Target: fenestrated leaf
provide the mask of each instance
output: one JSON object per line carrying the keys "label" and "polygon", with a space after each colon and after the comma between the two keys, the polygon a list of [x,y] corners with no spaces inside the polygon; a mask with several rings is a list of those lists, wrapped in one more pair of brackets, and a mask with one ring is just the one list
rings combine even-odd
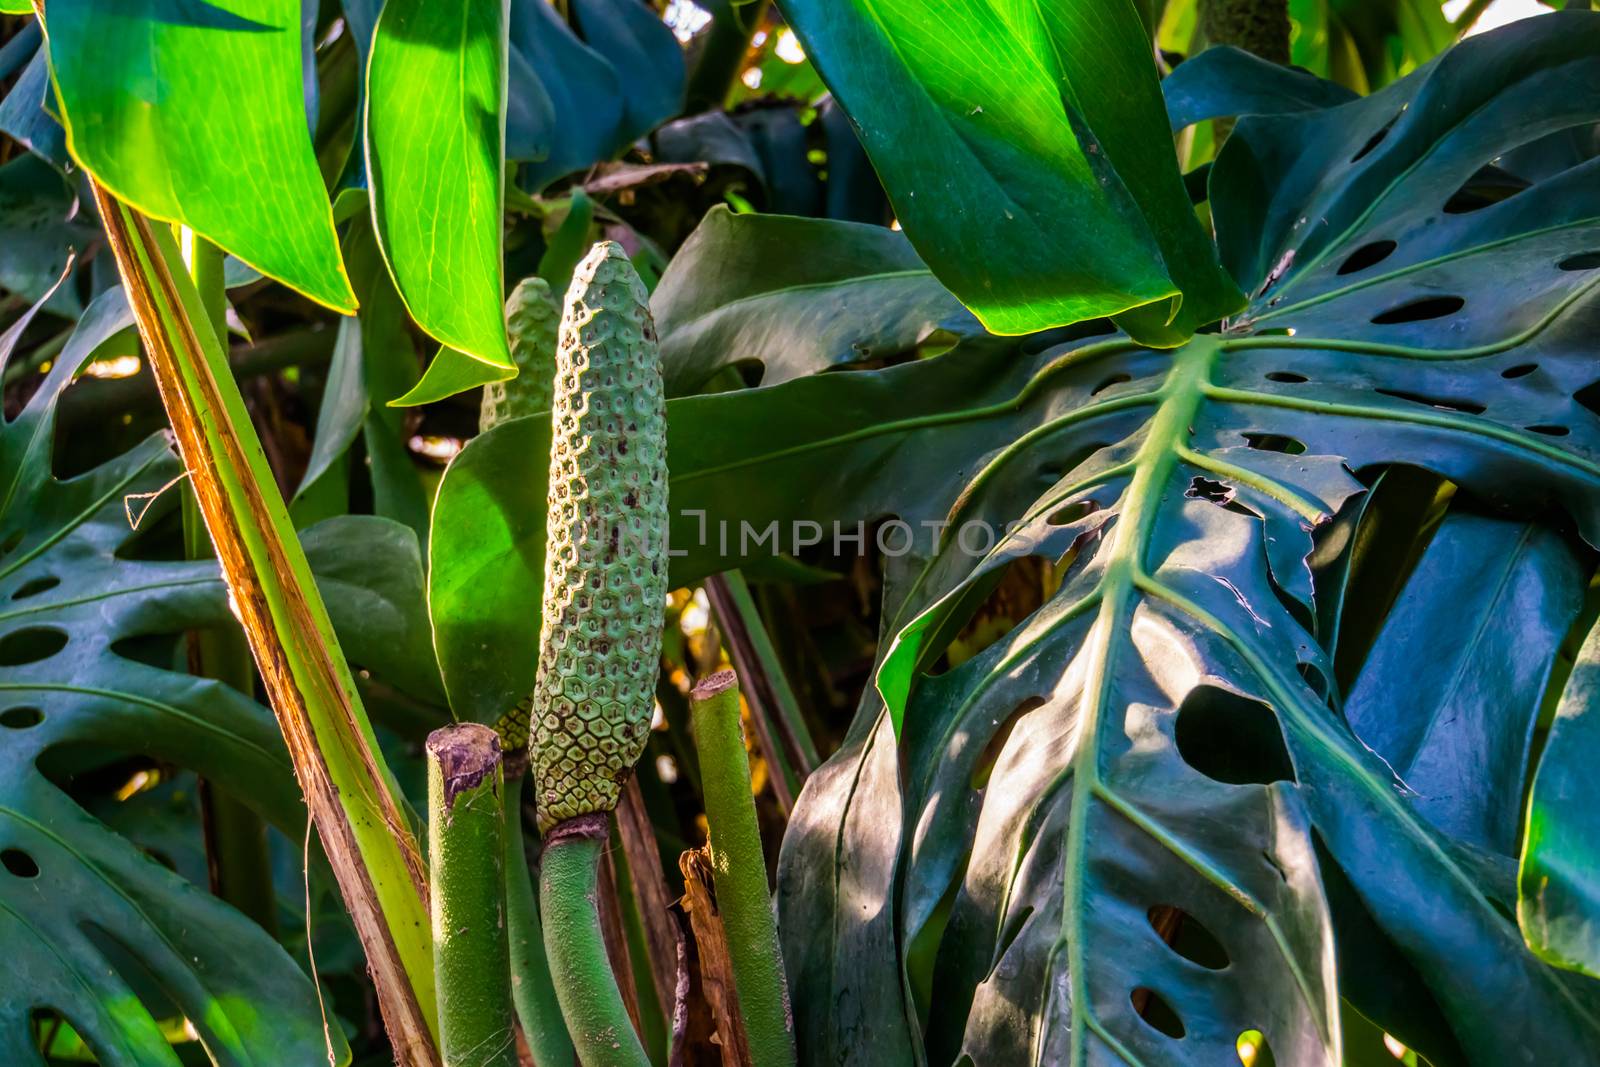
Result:
{"label": "fenestrated leaf", "polygon": [[[1306,628],[1321,595],[1306,564],[1315,534],[1364,490],[1354,475],[1401,464],[1436,471],[1490,504],[1536,519],[1561,506],[1592,542],[1600,535],[1600,434],[1591,343],[1600,320],[1600,162],[1580,162],[1500,201],[1456,197],[1486,163],[1551,132],[1600,118],[1600,16],[1568,12],[1474,39],[1389,91],[1330,109],[1241,120],[1211,175],[1225,258],[1256,297],[1232,328],[1165,355],[1117,338],[1011,357],[1007,380],[974,344],[911,366],[809,378],[754,392],[678,402],[673,412],[674,499],[712,503],[707,525],[743,517],[954,522],[938,552],[891,559],[885,588],[891,645],[878,677],[844,749],[810,780],[786,840],[779,895],[803,1058],[810,1062],[909,1062],[920,1040],[930,1062],[1017,1063],[1117,1056],[1150,1064],[1226,1062],[1241,1031],[1262,1029],[1279,1063],[1339,1061],[1332,948],[1310,835],[1314,827],[1374,920],[1426,986],[1460,1047],[1480,1063],[1583,1060],[1600,1032],[1600,987],[1554,970],[1526,950],[1507,909],[1505,866],[1435,827],[1339,714],[1328,652]],[[935,675],[940,653],[1006,565],[1033,556],[1052,562],[1063,582],[1040,609],[975,657]],[[1184,953],[1190,925],[1205,930],[1230,964],[1217,971]],[[940,947],[926,974],[886,960],[930,939]],[[1182,911],[1172,948],[1149,916],[1152,908]],[[968,521],[980,547],[962,551]]]}
{"label": "fenestrated leaf", "polygon": [[954,338],[984,335],[982,328],[921,262],[903,235],[878,226],[754,214],[737,216],[722,206],[713,209],[675,255],[652,298],[669,395],[698,389],[723,366],[760,364],[762,385],[772,385],[831,367],[908,353],[941,331]]}
{"label": "fenestrated leaf", "polygon": [[1017,334],[1123,312],[1133,334],[1158,345],[1178,344],[1198,327],[1236,309],[1241,297],[1218,266],[1181,188],[1164,121],[1148,37],[1131,5],[1115,0],[1046,5],[950,0],[931,5],[907,0],[782,0],[780,7],[831,90],[855,122],[908,236],[942,281],[996,333]]}
{"label": "fenestrated leaf", "polygon": [[367,69],[365,115],[368,175],[375,232],[399,293],[417,324],[448,348],[483,365],[468,386],[451,380],[451,392],[513,373],[501,315],[503,175],[505,153],[507,28],[502,0],[474,0],[453,5],[396,1],[385,5],[378,18]]}
{"label": "fenestrated leaf", "polygon": [[94,230],[78,222],[79,202],[71,186],[41,157],[23,154],[0,167],[0,287],[34,302],[49,293],[46,309],[65,316],[74,316],[82,310],[78,296],[70,285],[56,286],[73,253],[84,251],[95,237]]}
{"label": "fenestrated leaf", "polygon": [[50,0],[47,26],[51,65],[71,152],[102,184],[149,216],[181,223],[268,275],[337,310],[352,311],[356,304],[340,260],[332,216],[307,131],[301,62],[300,0],[237,0],[225,6],[201,0]]}
{"label": "fenestrated leaf", "polygon": [[[54,401],[99,343],[131,322],[119,289],[97,298],[28,407],[0,429],[0,677],[0,831],[9,873],[0,882],[0,922],[8,952],[0,997],[0,1047],[7,1062],[35,1062],[29,1013],[36,1008],[58,1011],[92,1045],[103,1063],[138,1067],[179,1062],[105,947],[107,940],[153,975],[220,1065],[326,1061],[320,1011],[310,981],[268,935],[239,914],[143,854],[80,809],[37,769],[40,754],[63,746],[94,745],[169,761],[223,781],[290,833],[302,832],[304,816],[283,746],[265,709],[220,683],[153,667],[123,652],[124,644],[198,627],[231,625],[215,564],[142,559],[123,501],[164,487],[179,471],[165,441],[157,436],[115,460],[64,482],[50,472]],[[340,1058],[349,1056],[337,1031],[330,1037]]]}

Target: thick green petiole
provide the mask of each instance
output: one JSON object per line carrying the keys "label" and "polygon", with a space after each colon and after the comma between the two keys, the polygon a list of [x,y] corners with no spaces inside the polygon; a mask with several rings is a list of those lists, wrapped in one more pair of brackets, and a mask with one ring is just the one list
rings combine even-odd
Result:
{"label": "thick green petiole", "polygon": [[690,693],[692,726],[701,769],[717,904],[727,936],[729,954],[753,1067],[777,1067],[796,1063],[793,1026],[752,794],[749,766],[741,726],[738,680],[733,671],[720,671],[701,680]]}
{"label": "thick green petiole", "polygon": [[434,967],[438,995],[440,1048],[445,1067],[516,1067],[517,1057],[508,952],[503,836],[504,786],[499,738],[491,728],[476,724],[457,724],[434,731],[426,741],[429,809],[429,850]]}
{"label": "thick green petiole", "polygon": [[608,816],[593,812],[563,821],[546,832],[540,871],[540,899],[547,957],[561,1009],[583,1067],[649,1067],[650,1061],[633,1027],[606,953],[599,912],[598,865],[608,837]]}
{"label": "thick green petiole", "polygon": [[543,932],[526,854],[518,795],[524,778],[520,771],[506,782],[505,824],[504,841],[507,889],[507,906],[513,1002],[535,1064],[565,1067],[576,1062],[576,1054],[557,1000],[544,947]]}

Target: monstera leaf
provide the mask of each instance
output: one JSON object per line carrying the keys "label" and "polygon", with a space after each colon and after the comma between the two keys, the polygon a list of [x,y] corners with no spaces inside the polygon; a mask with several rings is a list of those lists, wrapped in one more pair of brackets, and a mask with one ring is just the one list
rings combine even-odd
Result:
{"label": "monstera leaf", "polygon": [[[881,274],[817,273],[814,301],[757,270],[709,277],[721,307],[701,306],[690,277],[663,284],[657,303],[674,375],[693,383],[707,368],[753,362],[781,369],[779,384],[670,402],[674,582],[815,544],[829,526],[877,545],[885,570],[882,658],[845,746],[809,779],[783,845],[778,898],[801,1054],[808,1063],[1229,1063],[1244,1039],[1286,1064],[1341,1063],[1344,998],[1438,1063],[1583,1062],[1600,1036],[1600,985],[1544,963],[1518,930],[1514,814],[1549,658],[1593,564],[1591,545],[1600,540],[1600,433],[1593,342],[1600,324],[1600,165],[1558,134],[1600,120],[1600,15],[1569,11],[1472,39],[1381,94],[1321,108],[1304,92],[1282,109],[1251,101],[1209,176],[1221,258],[1251,301],[1240,314],[1174,351],[1154,351],[1098,326],[1010,341],[959,331],[947,353],[918,360],[923,324],[946,321],[942,294],[906,304],[884,328]],[[537,417],[508,422],[465,448],[445,477],[435,514],[431,609],[446,676],[505,637],[537,591],[544,434]],[[1399,596],[1365,602],[1351,563],[1408,493],[1403,472],[1423,470],[1459,496]],[[1048,597],[995,641],[945,653],[1013,568],[1049,576]],[[791,339],[822,320],[827,334],[800,361],[817,372],[786,380]],[[717,219],[696,258],[714,265],[732,229]],[[484,586],[521,589],[499,612],[474,607]],[[1548,789],[1540,817],[1555,819],[1583,791]],[[1373,652],[1339,636],[1374,614]],[[836,223],[815,222],[818,242],[861,239]],[[875,359],[851,362],[850,330]]]}
{"label": "monstera leaf", "polygon": [[[0,429],[0,811],[0,922],[9,953],[0,986],[0,1056],[6,1063],[36,1063],[30,1019],[38,1011],[61,1015],[105,1063],[138,1067],[179,1062],[157,1021],[181,1013],[217,1064],[309,1064],[349,1058],[337,1028],[326,1035],[313,985],[290,957],[254,923],[152,859],[84,811],[41,769],[79,752],[95,759],[136,755],[186,767],[227,786],[296,840],[305,832],[304,808],[271,714],[245,695],[217,682],[169,669],[182,658],[177,642],[187,629],[234,625],[215,562],[184,562],[152,539],[150,526],[176,506],[170,491],[147,508],[151,495],[171,486],[180,468],[160,436],[86,473],[62,480],[51,471],[55,402],[99,344],[132,324],[120,289],[95,299],[28,405]],[[424,697],[439,687],[427,651],[420,562],[415,537],[407,528],[385,520],[345,518],[308,530],[305,543],[331,601],[347,611],[341,632],[361,664]],[[28,322],[25,318],[0,343],[0,364]],[[141,1004],[140,995],[158,988],[166,1001]],[[362,558],[365,574],[351,574],[348,560]]]}
{"label": "monstera leaf", "polygon": [[[780,895],[802,1034],[816,1035],[808,1059],[846,1057],[892,1014],[838,1010],[843,1003],[900,1004],[906,1030],[923,1030],[929,1061],[1224,1063],[1242,1032],[1260,1030],[1281,1063],[1339,1062],[1332,942],[1314,843],[1325,847],[1368,911],[1423,979],[1459,1043],[1479,1063],[1574,1058],[1595,1039],[1599,987],[1546,967],[1521,942],[1501,795],[1479,823],[1439,818],[1440,798],[1407,785],[1410,770],[1488,790],[1491,780],[1434,765],[1470,757],[1471,747],[1394,721],[1428,712],[1399,687],[1362,694],[1361,718],[1343,716],[1326,634],[1311,629],[1322,588],[1306,559],[1364,487],[1354,474],[1400,463],[1435,471],[1489,502],[1534,517],[1558,505],[1594,540],[1600,451],[1591,341],[1600,312],[1600,168],[1580,159],[1529,188],[1514,175],[1487,195],[1482,168],[1519,146],[1600,117],[1600,17],[1572,12],[1471,41],[1384,93],[1332,108],[1241,120],[1209,181],[1224,261],[1253,301],[1238,318],[1166,356],[1114,339],[1054,352],[1025,387],[1054,405],[1002,449],[972,455],[939,552],[900,570],[887,651],[852,742],[808,787],[786,846]],[[979,655],[936,675],[940,653],[1008,566],[1047,559],[1063,576],[1045,604]],[[871,971],[872,948],[937,944],[932,965]],[[1478,714],[1523,716],[1503,732],[1526,739],[1527,700],[1492,703]],[[1402,764],[1379,757],[1397,733],[1429,749]],[[1557,552],[1546,569],[1572,598],[1573,565]],[[957,531],[1005,529],[1012,530],[975,553]],[[1523,767],[1492,785],[1516,797]],[[1496,659],[1463,664],[1484,685]]]}

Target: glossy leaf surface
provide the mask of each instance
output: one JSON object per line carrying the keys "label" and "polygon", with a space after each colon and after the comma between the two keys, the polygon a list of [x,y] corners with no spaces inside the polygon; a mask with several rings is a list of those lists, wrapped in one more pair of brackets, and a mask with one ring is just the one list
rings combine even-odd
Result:
{"label": "glossy leaf surface", "polygon": [[385,5],[378,19],[367,72],[365,103],[366,151],[375,231],[399,293],[417,324],[447,347],[482,364],[476,385],[511,367],[501,314],[503,176],[507,29],[503,0],[440,4],[399,0]]}
{"label": "glossy leaf surface", "polygon": [[1216,264],[1181,188],[1165,125],[1149,41],[1132,6],[1112,0],[1050,5],[1022,5],[983,0],[942,0],[934,5],[906,0],[787,0],[779,5],[829,87],[854,121],[909,238],[942,281],[997,333],[1018,334],[1122,312],[1130,332],[1155,344],[1170,345],[1237,308],[1240,295]]}
{"label": "glossy leaf surface", "polygon": [[187,225],[239,259],[337,311],[352,311],[356,303],[340,260],[331,211],[308,137],[302,72],[300,0],[229,0],[227,4],[170,0],[50,0],[47,21],[51,66],[71,152],[103,185],[147,215]]}

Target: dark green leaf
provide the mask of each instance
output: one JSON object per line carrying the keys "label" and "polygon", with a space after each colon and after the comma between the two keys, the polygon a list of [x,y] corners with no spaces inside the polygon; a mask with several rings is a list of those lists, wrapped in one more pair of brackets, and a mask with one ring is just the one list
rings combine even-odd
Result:
{"label": "dark green leaf", "polygon": [[606,58],[579,40],[547,0],[510,0],[510,97],[535,101],[525,119],[529,124],[513,123],[508,127],[507,159],[528,161],[523,180],[527,187],[536,192],[554,180],[606,158],[628,141],[621,132],[626,104],[618,74]]}
{"label": "dark green leaf", "polygon": [[1468,845],[1508,855],[1516,854],[1530,744],[1555,654],[1579,610],[1588,575],[1561,536],[1541,526],[1456,513],[1442,523],[1401,594],[1348,697],[1344,715],[1359,738],[1384,758],[1412,795],[1413,806],[1445,834]]}
{"label": "dark green leaf", "polygon": [[[40,46],[0,105],[0,131],[11,137],[58,168],[64,168],[68,160],[64,130],[46,106],[54,102],[50,94],[50,83],[47,50]],[[7,47],[25,39],[23,35],[18,36]]]}
{"label": "dark green leaf", "polygon": [[34,302],[50,294],[46,309],[71,318],[83,310],[73,285],[56,286],[73,252],[84,252],[95,238],[94,232],[76,219],[80,205],[71,187],[50,164],[36,155],[21,155],[0,168],[0,287]]}
{"label": "dark green leaf", "polygon": [[736,215],[721,206],[713,209],[675,256],[652,297],[669,396],[695,391],[724,366],[759,364],[763,385],[772,385],[831,367],[911,353],[938,332],[957,338],[984,335],[978,323],[933,276],[902,235],[882,227],[764,215]]}
{"label": "dark green leaf", "polygon": [[[124,503],[136,514],[177,472],[177,464],[161,437],[69,481],[51,475],[53,403],[100,341],[132,322],[118,290],[96,299],[31,403],[0,429],[0,603],[0,663],[0,760],[5,763],[0,811],[8,873],[0,881],[7,962],[0,1042],[6,1062],[34,1063],[28,1014],[32,1005],[56,1010],[94,1046],[102,1063],[141,1067],[178,1062],[150,1015],[130,991],[137,975],[117,969],[126,958],[154,976],[218,1063],[321,1062],[327,1057],[316,997],[304,974],[259,927],[133,848],[83,811],[40,772],[36,761],[47,751],[89,744],[172,762],[241,786],[241,796],[291,833],[301,832],[304,817],[288,762],[270,715],[248,698],[218,683],[146,664],[129,648],[156,638],[174,642],[185,628],[232,625],[215,565],[146,558]],[[343,1058],[343,1038],[331,1037]]]}
{"label": "dark green leaf", "polygon": [[624,143],[644,135],[660,123],[677,115],[682,108],[685,77],[683,50],[669,27],[659,18],[652,7],[637,0],[572,0],[571,12],[574,25],[590,47],[610,61],[619,80],[624,102],[624,113],[618,137]]}
{"label": "dark green leaf", "polygon": [[1257,114],[1277,114],[1333,107],[1357,98],[1351,90],[1298,69],[1287,68],[1232,47],[1211,48],[1179,65],[1161,84],[1172,129],[1176,131],[1206,119]]}

